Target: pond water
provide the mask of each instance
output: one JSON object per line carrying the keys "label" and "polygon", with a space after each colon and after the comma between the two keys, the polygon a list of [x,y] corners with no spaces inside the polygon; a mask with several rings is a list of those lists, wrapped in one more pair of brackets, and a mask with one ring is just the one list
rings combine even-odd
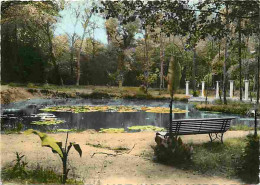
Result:
{"label": "pond water", "polygon": [[[163,100],[158,101],[150,100],[125,100],[119,99],[115,100],[107,99],[34,99],[25,101],[17,102],[6,105],[2,105],[1,110],[1,130],[10,129],[15,128],[20,123],[24,124],[23,130],[31,128],[43,131],[46,131],[56,129],[77,129],[82,130],[91,129],[100,130],[100,128],[123,128],[127,129],[127,127],[139,125],[150,125],[162,127],[166,127],[169,121],[169,114],[161,113],[152,113],[143,111],[137,112],[88,112],[82,113],[60,112],[47,112],[59,120],[64,120],[64,123],[53,125],[38,125],[30,124],[34,121],[40,120],[42,118],[38,115],[44,112],[39,109],[52,106],[69,106],[74,105],[78,106],[87,105],[107,105],[118,106],[116,105],[135,106],[164,107],[169,107],[169,101]],[[231,124],[245,124],[250,126],[254,126],[254,118],[247,117],[229,114],[218,113],[214,112],[199,111],[194,108],[194,105],[180,102],[175,102],[172,107],[190,111],[185,113],[177,113],[173,114],[173,119],[209,118],[230,117],[235,117]]]}

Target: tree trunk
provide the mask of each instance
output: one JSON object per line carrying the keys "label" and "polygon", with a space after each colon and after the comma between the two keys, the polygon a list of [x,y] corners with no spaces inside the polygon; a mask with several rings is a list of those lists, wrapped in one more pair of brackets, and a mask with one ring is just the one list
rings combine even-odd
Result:
{"label": "tree trunk", "polygon": [[123,77],[123,72],[124,58],[124,50],[122,50],[121,52],[120,50],[118,61],[118,70],[117,68],[119,76],[118,77],[119,85],[118,83],[120,89],[123,85],[124,75]]}
{"label": "tree trunk", "polygon": [[50,30],[50,26],[48,22],[47,25],[47,34],[49,45],[49,52],[52,64],[53,64],[55,72],[57,76],[57,81],[59,81],[61,86],[65,85],[63,83],[63,80],[60,73],[59,66],[57,64],[55,56],[53,50],[53,46]]}
{"label": "tree trunk", "polygon": [[[76,85],[79,86],[80,76],[80,58],[83,42],[85,37],[86,31],[87,26],[86,26],[85,25],[83,32],[83,34],[81,40],[79,49],[77,57],[76,66]],[[87,25],[87,22],[86,24]]]}
{"label": "tree trunk", "polygon": [[71,78],[72,78],[74,74],[73,69],[73,65],[74,61],[73,56],[74,58],[74,50],[75,38],[75,34],[73,34],[71,41],[70,56],[70,68]]}
{"label": "tree trunk", "polygon": [[238,24],[239,32],[238,31],[239,35],[238,40],[239,44],[238,49],[239,65],[239,80],[240,86],[239,84],[240,94],[240,101],[242,101],[242,71],[241,56],[241,21],[239,18],[239,24],[238,22],[239,26]]}
{"label": "tree trunk", "polygon": [[78,53],[77,57],[76,66],[76,86],[79,86],[80,76],[80,59],[81,49]]}
{"label": "tree trunk", "polygon": [[170,127],[169,128],[169,133],[171,138],[172,134],[172,107],[173,99],[171,99],[169,107],[170,107],[170,111],[169,120]]}
{"label": "tree trunk", "polygon": [[193,48],[193,63],[192,76],[192,80],[193,92],[197,91],[196,90],[196,80],[195,79],[196,71],[195,67],[196,69],[196,50],[194,46]]}
{"label": "tree trunk", "polygon": [[159,94],[161,94],[161,91],[163,87],[163,74],[164,58],[164,45],[162,33],[160,35],[160,89]]}
{"label": "tree trunk", "polygon": [[259,5],[259,13],[258,28],[259,26],[258,35],[258,56],[257,71],[257,106],[259,103],[259,72],[260,68],[259,70],[260,66],[260,3]]}
{"label": "tree trunk", "polygon": [[145,70],[145,75],[144,73],[145,81],[145,93],[149,92],[148,91],[149,81],[148,83],[149,75],[149,65],[148,50],[148,38],[147,29],[145,29],[145,67],[146,65]]}
{"label": "tree trunk", "polygon": [[[226,80],[227,82],[226,68],[228,57],[228,38],[226,35],[225,42],[225,56],[223,68],[223,96],[224,104],[227,104],[226,93]],[[229,26],[229,22],[228,9],[228,4],[226,4],[226,26],[228,31]]]}

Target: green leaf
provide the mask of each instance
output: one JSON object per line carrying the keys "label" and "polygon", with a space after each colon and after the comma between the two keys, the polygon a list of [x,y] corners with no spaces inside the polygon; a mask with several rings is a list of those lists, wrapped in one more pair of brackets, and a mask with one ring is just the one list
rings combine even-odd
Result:
{"label": "green leaf", "polygon": [[61,158],[63,158],[63,154],[60,146],[58,146],[62,143],[60,142],[58,142],[53,138],[44,133],[42,133],[38,131],[31,129],[27,130],[23,133],[26,135],[33,134],[31,133],[38,135],[40,138],[42,142],[42,146],[49,147],[54,151],[58,153],[59,154]]}
{"label": "green leaf", "polygon": [[79,144],[70,143],[74,146],[74,147],[77,152],[78,152],[81,158],[82,155],[82,151]]}

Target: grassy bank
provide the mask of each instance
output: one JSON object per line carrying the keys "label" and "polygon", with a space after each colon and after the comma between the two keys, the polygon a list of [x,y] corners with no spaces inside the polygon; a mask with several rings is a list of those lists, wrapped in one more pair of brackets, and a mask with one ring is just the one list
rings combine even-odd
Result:
{"label": "grassy bank", "polygon": [[[48,85],[34,84],[30,83],[28,84],[9,84],[9,87],[18,87],[23,88],[30,93],[34,95],[48,97],[53,98],[57,97],[62,98],[86,98],[97,99],[106,98],[110,99],[111,98],[134,99],[141,100],[169,100],[170,98],[169,94],[166,89],[159,91],[159,89],[149,88],[148,93],[144,93],[139,87],[121,87],[121,88],[113,86],[76,86],[72,85],[64,86]],[[182,93],[184,91],[180,90],[177,92],[181,94],[175,94],[174,99],[175,101],[179,101],[188,102],[189,97]]]}
{"label": "grassy bank", "polygon": [[[228,104],[227,105],[223,104],[217,102],[216,104],[197,104],[195,105],[196,109],[204,111],[220,112],[227,113],[243,115],[253,116],[253,114],[249,111],[255,106],[253,105],[248,103],[238,102],[228,102]],[[259,110],[260,106],[259,105],[258,109]],[[258,115],[260,112],[258,111]]]}

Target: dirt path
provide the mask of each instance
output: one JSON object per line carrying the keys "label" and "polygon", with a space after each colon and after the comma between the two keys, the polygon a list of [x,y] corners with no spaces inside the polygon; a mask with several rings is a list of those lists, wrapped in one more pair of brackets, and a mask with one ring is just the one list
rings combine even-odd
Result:
{"label": "dirt path", "polygon": [[[213,184],[240,184],[241,182],[236,179],[228,179],[220,177],[200,175],[191,171],[186,171],[172,167],[153,162],[151,158],[153,152],[151,145],[155,144],[154,140],[155,132],[129,133],[108,133],[97,133],[93,131],[86,131],[81,133],[71,133],[69,136],[69,141],[74,141],[80,144],[83,152],[82,158],[80,158],[76,152],[72,149],[69,158],[69,165],[71,169],[70,176],[76,178],[83,179],[85,183],[90,184],[139,184],[143,183],[148,184]],[[15,151],[20,152],[25,155],[28,162],[35,165],[38,163],[44,167],[56,168],[58,172],[61,172],[61,163],[57,155],[54,155],[49,148],[45,148],[41,147],[39,138],[35,135],[26,136],[23,134],[18,134],[14,135],[1,135],[1,162],[3,166],[15,159]],[[103,147],[118,148],[132,148],[131,153],[114,156],[109,156],[102,154],[97,154],[91,157],[95,152],[103,152],[111,154],[116,154],[114,150],[94,147],[92,145],[99,145]],[[196,136],[187,136],[183,137],[183,141],[196,143],[201,142],[207,142],[209,139],[207,135],[198,135]],[[247,135],[249,132],[241,131],[229,131],[225,134],[225,138],[240,137]],[[59,134],[50,134],[58,140],[65,140],[66,135],[64,132]],[[90,145],[86,145],[88,142]]]}

